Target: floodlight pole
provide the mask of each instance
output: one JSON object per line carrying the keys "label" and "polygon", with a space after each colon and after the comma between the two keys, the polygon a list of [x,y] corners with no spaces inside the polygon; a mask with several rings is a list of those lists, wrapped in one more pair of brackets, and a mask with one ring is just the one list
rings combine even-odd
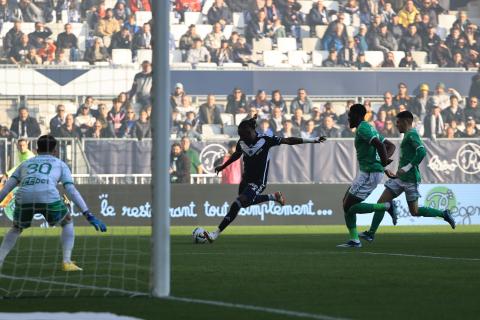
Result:
{"label": "floodlight pole", "polygon": [[169,53],[169,23],[170,1],[166,0],[152,0],[153,36],[153,101],[151,125],[153,134],[152,147],[152,263],[152,289],[151,294],[155,297],[166,297],[170,295],[170,217],[169,213],[170,203],[170,180],[169,173],[170,151],[170,144],[169,140],[170,134],[169,94],[170,90]]}

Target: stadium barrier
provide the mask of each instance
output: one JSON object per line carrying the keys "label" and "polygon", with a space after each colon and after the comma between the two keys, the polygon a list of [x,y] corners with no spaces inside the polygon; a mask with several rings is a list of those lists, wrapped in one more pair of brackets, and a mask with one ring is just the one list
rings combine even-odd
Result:
{"label": "stadium barrier", "polygon": [[[269,186],[265,192],[269,193],[280,190],[286,195],[287,203],[283,208],[272,201],[241,210],[234,225],[344,225],[344,216],[342,205],[342,199],[349,185],[339,184],[279,184]],[[99,215],[109,226],[149,226],[151,214],[151,189],[149,185],[115,185],[79,185],[78,189],[85,198],[92,211]],[[237,196],[238,185],[186,185],[172,185],[172,199],[170,213],[172,225],[217,225],[223,216],[228,212],[229,206]],[[480,206],[478,202],[478,187],[473,184],[460,184],[448,185],[426,184],[420,186],[420,204],[443,210],[449,208],[452,212],[457,224],[480,224]],[[429,225],[444,224],[443,219],[427,218],[415,218],[410,215],[404,196],[400,196],[400,206],[399,225]],[[12,215],[2,210],[0,214],[0,226],[9,226]],[[358,225],[367,225],[371,223],[372,214],[357,215]],[[381,184],[366,201],[376,202],[384,188]],[[77,218],[76,225],[86,225],[85,221],[79,217],[81,213],[75,208],[71,208]],[[34,225],[40,225],[43,221],[41,215],[36,215]],[[382,224],[391,226],[391,220],[387,215]]]}

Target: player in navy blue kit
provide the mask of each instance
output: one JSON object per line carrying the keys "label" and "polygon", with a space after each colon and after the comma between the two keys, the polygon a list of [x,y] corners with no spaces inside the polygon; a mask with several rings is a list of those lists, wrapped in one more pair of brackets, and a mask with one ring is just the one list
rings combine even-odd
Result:
{"label": "player in navy blue kit", "polygon": [[204,231],[204,235],[210,243],[216,240],[220,234],[236,217],[241,208],[245,208],[253,205],[272,200],[284,205],[285,200],[281,192],[265,195],[261,194],[266,187],[269,167],[270,157],[269,151],[271,147],[277,146],[282,144],[293,145],[308,143],[320,143],[325,141],[326,137],[319,137],[311,139],[304,139],[295,137],[285,138],[274,136],[263,135],[256,132],[256,117],[251,119],[242,121],[238,127],[238,132],[240,139],[237,144],[236,150],[230,158],[223,164],[215,168],[216,173],[220,172],[231,164],[239,159],[243,154],[244,168],[244,172],[239,189],[239,195],[235,202],[230,206],[230,210],[219,225],[217,230],[213,232]]}

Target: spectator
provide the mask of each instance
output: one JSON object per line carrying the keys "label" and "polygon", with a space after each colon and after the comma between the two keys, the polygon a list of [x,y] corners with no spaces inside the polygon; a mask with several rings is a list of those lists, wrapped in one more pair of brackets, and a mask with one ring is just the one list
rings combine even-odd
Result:
{"label": "spectator", "polygon": [[84,104],[80,109],[80,114],[75,117],[75,122],[74,120],[75,125],[79,130],[82,136],[86,136],[87,132],[91,130],[96,120],[96,118],[92,116],[91,112],[90,114],[90,109],[88,105]]}
{"label": "spectator", "polygon": [[225,65],[223,64],[227,63],[233,63],[234,61],[233,51],[231,47],[229,45],[227,40],[222,40],[221,43],[221,47],[215,51],[217,52],[214,53],[215,59],[219,66]]}
{"label": "spectator", "polygon": [[315,123],[313,120],[309,120],[305,123],[304,130],[301,131],[301,137],[304,139],[311,139],[316,138],[318,137],[318,133],[316,129],[315,131]]}
{"label": "spectator", "polygon": [[316,35],[315,30],[317,25],[328,25],[329,21],[329,17],[327,8],[324,5],[324,4],[323,0],[319,0],[317,1],[312,3],[312,7],[309,12],[307,16],[307,20],[308,24],[310,27],[310,32],[312,36]]}
{"label": "spectator", "polygon": [[480,109],[478,106],[478,98],[475,96],[468,98],[468,102],[469,102],[466,108],[465,109],[465,118],[466,118],[470,117],[474,119],[476,123],[480,123]]}
{"label": "spectator", "polygon": [[382,132],[381,133],[384,137],[389,138],[398,137],[399,135],[399,134],[393,123],[392,119],[388,119],[388,117],[385,122],[385,126]]}
{"label": "spectator", "polygon": [[122,108],[122,103],[116,98],[112,99],[113,104],[111,110],[109,111],[107,116],[107,120],[112,128],[114,133],[115,137],[121,137],[120,133],[120,129],[125,119],[126,115],[125,111]]}
{"label": "spectator", "polygon": [[399,105],[403,105],[409,110],[412,103],[413,102],[408,92],[408,88],[406,84],[402,82],[398,84],[398,93],[395,97],[394,100],[394,104]]}
{"label": "spectator", "polygon": [[265,11],[267,19],[270,22],[268,23],[273,23],[278,20],[280,20],[280,13],[276,5],[272,2],[275,2],[272,0],[266,0],[263,9],[263,11]]}
{"label": "spectator", "polygon": [[287,111],[287,106],[285,101],[282,96],[282,95],[279,89],[272,91],[271,97],[270,104],[272,108],[277,107],[279,107],[280,108],[282,113],[288,112]]}
{"label": "spectator", "polygon": [[432,63],[436,64],[440,67],[447,67],[448,64],[451,59],[451,52],[447,45],[446,46],[445,41],[441,40],[435,48],[431,51],[431,55]]}
{"label": "spectator", "polygon": [[422,50],[423,46],[422,44],[422,40],[420,36],[417,32],[417,28],[415,24],[411,24],[408,28],[408,33],[405,34],[401,39],[399,45],[399,50],[406,51],[418,51]]}
{"label": "spectator", "polygon": [[283,123],[283,127],[281,131],[280,132],[279,136],[285,138],[293,137],[297,137],[301,134],[293,129],[292,121],[290,120],[285,120]]}
{"label": "spectator", "polygon": [[[371,101],[368,99],[367,98],[364,102],[364,106],[365,106],[367,113],[366,111],[365,118],[364,116],[365,121],[370,122],[375,120],[376,114],[373,110],[371,105]],[[334,118],[333,118],[334,120],[336,119]]]}
{"label": "spectator", "polygon": [[37,49],[43,47],[44,43],[48,37],[52,36],[52,32],[50,28],[44,26],[44,24],[40,22],[36,22],[35,25],[35,31],[29,34],[29,43]]}
{"label": "spectator", "polygon": [[374,122],[375,127],[378,132],[383,132],[384,129],[386,124],[387,114],[385,110],[380,110],[377,115],[377,119]]}
{"label": "spectator", "polygon": [[454,52],[452,59],[447,65],[448,68],[466,68],[466,64],[463,60],[462,53],[458,51],[456,52]]}
{"label": "spectator", "polygon": [[262,10],[258,12],[258,13],[256,18],[251,20],[248,24],[246,29],[245,34],[247,41],[251,44],[253,40],[258,40],[267,37],[271,34],[272,30],[272,26],[267,19],[266,12]]}
{"label": "spectator", "polygon": [[212,28],[212,32],[207,35],[204,41],[204,45],[210,52],[212,56],[215,53],[218,48],[219,50],[221,46],[221,42],[226,39],[222,31],[222,25],[218,22],[214,24]]}
{"label": "spectator", "polygon": [[181,17],[181,21],[183,22],[184,20],[184,16],[185,12],[200,12],[201,10],[201,1],[199,0],[176,0],[175,3],[175,11],[179,13]]}
{"label": "spectator", "polygon": [[234,62],[241,63],[245,66],[249,63],[253,63],[254,62],[253,58],[253,54],[251,46],[247,43],[245,38],[244,36],[240,36],[237,42],[237,43],[234,44],[233,49],[233,54]]}
{"label": "spectator", "polygon": [[386,24],[382,23],[379,27],[379,31],[373,38],[373,46],[374,50],[382,51],[385,53],[387,53],[391,51],[397,51],[398,47],[397,41],[393,35],[388,29]]}
{"label": "spectator", "polygon": [[75,125],[74,122],[74,118],[72,114],[68,114],[65,119],[65,123],[60,129],[59,133],[59,137],[64,138],[80,138],[81,134],[79,130]]}
{"label": "spectator", "polygon": [[136,102],[140,104],[144,107],[152,103],[151,99],[152,79],[152,67],[150,61],[142,61],[142,71],[136,74],[133,81],[132,87],[129,92],[130,99],[134,98]]}
{"label": "spectator", "polygon": [[433,63],[433,51],[439,44],[441,40],[439,36],[436,34],[436,30],[434,26],[429,26],[426,33],[423,37],[422,40],[423,48],[422,50],[428,52],[427,59],[429,63]]}
{"label": "spectator", "polygon": [[84,103],[80,105],[76,112],[76,116],[80,115],[83,107],[87,107],[89,109],[89,113],[95,117],[96,119],[99,115],[99,111],[97,106],[95,106],[95,102],[93,96],[87,96],[84,101]]}
{"label": "spectator", "polygon": [[136,122],[137,124],[135,112],[132,107],[128,107],[130,108],[127,108],[125,114],[125,118],[122,122],[121,126],[118,132],[118,137],[123,138],[136,138],[137,136],[136,131],[135,133],[136,127]]}
{"label": "spectator", "polygon": [[[460,138],[463,137],[464,133],[459,130],[457,126],[457,122],[454,120],[453,119],[450,123],[449,121],[446,131],[447,138],[450,138],[449,135],[451,135],[451,138]],[[452,132],[449,132],[450,131]]]}
{"label": "spectator", "polygon": [[90,47],[86,50],[84,60],[88,62],[92,65],[93,65],[97,62],[105,62],[109,60],[110,58],[109,54],[103,43],[102,38],[96,38],[92,47]]}
{"label": "spectator", "polygon": [[339,114],[338,121],[337,121],[339,125],[346,126],[348,125],[348,115],[350,108],[355,102],[354,100],[347,100],[346,103],[345,108],[345,112],[340,115]]}
{"label": "spectator", "polygon": [[199,120],[200,124],[217,124],[222,125],[223,123],[220,115],[221,111],[220,106],[216,104],[216,100],[214,95],[210,93],[207,97],[207,102],[201,105],[199,109]]}
{"label": "spectator", "polygon": [[355,27],[360,25],[360,9],[357,0],[347,0],[346,4],[344,6],[343,10],[345,14],[346,20],[346,24],[348,25],[355,26]]}
{"label": "spectator", "polygon": [[312,103],[310,99],[307,94],[306,89],[302,88],[299,88],[297,92],[297,97],[293,99],[290,105],[290,108],[289,113],[299,108],[305,113],[310,113],[312,108]]}
{"label": "spectator", "polygon": [[264,119],[262,120],[261,120],[258,128],[257,131],[260,135],[272,136],[273,135],[273,131],[270,127],[269,121],[265,119]]}
{"label": "spectator", "polygon": [[69,61],[66,55],[65,50],[61,49],[63,50],[57,50],[55,57],[55,58],[51,63],[51,65],[68,65],[69,63]]}
{"label": "spectator", "polygon": [[203,140],[200,134],[196,131],[193,125],[191,120],[185,120],[182,125],[181,129],[177,132],[177,139],[184,137],[187,137],[193,140],[199,141]]}
{"label": "spectator", "polygon": [[32,137],[37,138],[41,133],[41,131],[38,123],[35,118],[29,116],[28,109],[25,107],[20,107],[18,110],[18,116],[13,119],[10,129],[10,132],[17,138],[25,138]]}
{"label": "spectator", "polygon": [[477,75],[476,73],[472,78],[471,83],[469,90],[469,97],[477,97],[477,99],[480,99],[480,67],[477,71]]}
{"label": "spectator", "polygon": [[40,22],[44,23],[47,22],[44,16],[45,12],[31,0],[19,0],[18,5],[19,8],[21,12],[22,18],[24,22]]}
{"label": "spectator", "polygon": [[127,28],[132,36],[136,34],[140,31],[140,27],[136,24],[136,18],[133,14],[128,17],[128,21],[124,23],[124,25],[123,26]]}
{"label": "spectator", "polygon": [[334,121],[330,116],[329,118],[328,116],[324,118],[323,124],[319,127],[318,131],[318,135],[320,136],[324,136],[328,138],[336,138],[340,137],[340,133],[339,129],[335,128],[334,125]]}
{"label": "spectator", "polygon": [[357,59],[357,50],[355,46],[355,40],[351,37],[349,37],[348,40],[347,45],[340,51],[340,55],[339,60],[340,60],[342,65],[346,67],[354,66],[355,63]]}
{"label": "spectator", "polygon": [[262,117],[262,118],[270,114],[271,110],[271,107],[270,102],[267,97],[265,90],[258,90],[254,100],[251,101],[248,108],[250,109],[250,108],[254,107]]}
{"label": "spectator", "polygon": [[385,2],[383,5],[383,6],[380,11],[380,15],[382,16],[382,20],[385,24],[390,25],[392,24],[393,18],[396,14],[392,7],[392,4],[389,2]]}
{"label": "spectator", "polygon": [[0,20],[4,22],[8,22],[19,21],[21,20],[21,12],[16,2],[12,2],[8,0],[0,0]]}
{"label": "spectator", "polygon": [[[256,107],[255,106],[251,106],[248,111],[246,117],[243,119],[249,120],[247,119],[251,119],[257,116],[258,116],[258,112]],[[258,121],[257,119],[257,123],[258,125]]]}
{"label": "spectator", "polygon": [[365,53],[361,52],[363,53],[359,53],[358,57],[357,55],[357,60],[354,65],[354,67],[359,69],[360,70],[364,68],[370,68],[373,66],[368,62],[367,62],[365,57]]}
{"label": "spectator", "polygon": [[181,147],[178,143],[174,143],[171,148],[171,156],[169,172],[170,174],[170,179],[172,183],[190,183],[190,170],[191,162],[189,158],[182,151]]}
{"label": "spectator", "polygon": [[152,40],[151,27],[149,23],[145,23],[141,31],[135,34],[133,41],[132,48],[133,46],[134,55],[136,55],[136,52],[141,49],[152,49]]}
{"label": "spectator", "polygon": [[150,138],[152,137],[150,120],[148,119],[148,115],[146,111],[145,110],[141,110],[139,116],[139,118],[136,122],[134,131],[138,140],[141,140],[145,138]]}
{"label": "spectator", "polygon": [[324,49],[327,50],[335,49],[337,52],[341,50],[345,45],[346,42],[344,36],[343,38],[344,30],[344,24],[339,23],[335,25],[334,31],[330,33],[326,33],[323,39],[322,40],[322,44]]}
{"label": "spectator", "polygon": [[400,24],[400,19],[398,15],[394,15],[392,18],[392,22],[389,26],[390,33],[391,32],[397,41],[397,43],[401,39],[405,32],[405,29],[401,23]]}
{"label": "spectator", "polygon": [[193,44],[197,39],[201,39],[199,35],[198,35],[196,31],[196,27],[193,23],[192,25],[190,25],[186,33],[181,36],[179,42],[179,49],[182,50],[182,53],[184,56],[183,60],[187,59],[186,58],[187,52],[192,48]]}
{"label": "spectator", "polygon": [[415,115],[422,121],[427,113],[428,102],[430,98],[429,93],[429,88],[428,84],[424,83],[420,85],[419,90],[419,94],[415,97],[410,105],[409,110]]}
{"label": "spectator", "polygon": [[62,50],[66,49],[70,50],[70,61],[78,61],[80,56],[77,37],[72,32],[72,25],[68,22],[65,26],[65,31],[57,35],[57,55],[61,49]]}
{"label": "spectator", "polygon": [[425,136],[429,138],[434,139],[442,137],[445,135],[445,129],[443,118],[441,112],[441,108],[435,104],[432,109],[431,114],[427,116],[424,120]]}
{"label": "spectator", "polygon": [[450,29],[450,32],[448,36],[446,37],[445,42],[445,43],[450,50],[453,51],[458,47],[458,43],[459,41],[462,37],[461,33],[462,33],[461,29],[457,27],[454,27]]}
{"label": "spectator", "polygon": [[232,114],[246,113],[247,109],[247,105],[246,96],[242,91],[240,88],[236,87],[233,91],[227,98],[226,112]]}
{"label": "spectator", "polygon": [[230,24],[232,24],[233,20],[232,19],[232,14],[229,8],[225,5],[223,0],[215,0],[213,5],[212,6],[208,11],[207,15],[208,23],[212,25],[218,22],[223,26]]}
{"label": "spectator", "polygon": [[61,104],[58,104],[56,108],[56,115],[51,119],[49,124],[50,132],[53,136],[59,136],[59,133],[61,126],[65,124],[66,115],[65,110],[65,106]]}
{"label": "spectator", "polygon": [[384,111],[386,112],[387,118],[394,118],[396,115],[397,111],[394,104],[393,96],[391,92],[387,91],[384,95],[384,102],[379,109],[379,112]]}
{"label": "spectator", "polygon": [[275,135],[277,135],[281,132],[283,124],[285,120],[282,113],[282,109],[278,106],[274,106],[272,111],[272,115],[269,121],[269,126]]}
{"label": "spectator", "polygon": [[419,12],[415,6],[413,0],[407,0],[403,9],[399,11],[398,15],[400,24],[401,24],[406,28],[415,22],[415,18],[418,13],[419,15]]}
{"label": "spectator", "polygon": [[300,108],[296,108],[298,109],[295,109],[294,113],[291,119],[294,130],[301,132],[305,127],[305,121],[303,118],[303,110]]}
{"label": "spectator", "polygon": [[466,123],[465,131],[464,136],[466,138],[474,138],[479,136],[479,132],[475,121],[472,117],[468,117]]}
{"label": "spectator", "polygon": [[97,26],[96,31],[97,36],[101,37],[108,48],[110,46],[111,38],[114,34],[120,31],[121,27],[121,23],[114,17],[112,9],[107,9],[106,14],[104,18],[100,20]]}
{"label": "spectator", "polygon": [[337,114],[334,112],[333,107],[331,102],[327,102],[324,106],[324,110],[322,114],[321,112],[321,120],[323,123],[323,119],[326,117],[330,117],[336,122],[338,118]]}
{"label": "spectator", "polygon": [[209,52],[203,45],[203,43],[201,39],[196,39],[192,47],[188,52],[187,58],[186,62],[193,64],[197,64],[203,62],[210,62],[211,60],[211,56]]}
{"label": "spectator", "polygon": [[458,13],[458,17],[457,19],[453,24],[454,27],[458,28],[462,31],[466,31],[465,30],[470,21],[467,16],[467,12],[465,11],[461,11]]}
{"label": "spectator", "polygon": [[339,60],[338,61],[338,56],[337,51],[333,48],[332,47],[329,51],[328,57],[322,63],[322,67],[328,67],[332,68],[333,67],[337,67],[342,66]]}
{"label": "spectator", "polygon": [[313,106],[311,112],[311,120],[313,120],[315,124],[316,127],[322,124],[323,122],[323,115],[320,111],[320,110],[317,106]]}
{"label": "spectator", "polygon": [[465,120],[465,115],[463,110],[459,105],[459,101],[457,96],[451,94],[450,99],[450,106],[443,110],[442,113],[442,118],[444,119],[445,123],[448,123],[454,120],[459,124],[463,125],[463,124]]}
{"label": "spectator", "polygon": [[385,58],[381,65],[382,68],[394,68],[396,67],[395,62],[395,60],[393,52],[389,52],[383,56],[385,56]]}
{"label": "spectator", "polygon": [[42,59],[42,61],[46,64],[50,64],[54,61],[57,48],[52,38],[47,38],[43,45],[43,47],[39,48],[37,52]]}
{"label": "spectator", "polygon": [[98,120],[96,120],[92,128],[87,132],[86,137],[91,138],[111,138],[112,136],[111,131],[110,133],[109,127],[104,127],[102,121]]}
{"label": "spectator", "polygon": [[196,110],[197,109],[193,106],[192,105],[191,97],[187,95],[183,95],[180,103],[175,109],[179,112],[182,119],[186,119],[185,118],[188,112],[195,112]]}
{"label": "spectator", "polygon": [[461,98],[460,94],[454,89],[452,88],[448,88],[448,94],[445,90],[445,84],[441,83],[437,83],[434,94],[432,96],[429,104],[432,105],[438,106],[443,110],[449,106],[450,104],[450,96],[451,94],[456,95],[459,101]]}
{"label": "spectator", "polygon": [[126,7],[124,2],[118,1],[115,5],[113,11],[113,17],[122,24],[123,23],[127,21],[129,16],[131,15],[131,13],[130,9]]}
{"label": "spectator", "polygon": [[[222,180],[222,184],[240,184],[242,177],[242,161],[236,161],[221,171]],[[222,163],[225,163],[235,152],[238,144],[234,141],[230,141],[228,144],[228,150],[223,159],[222,158]]]}
{"label": "spectator", "polygon": [[151,7],[151,3],[150,0],[137,0],[133,1],[129,1],[130,5],[130,10],[132,13],[133,16],[137,11],[152,11]]}
{"label": "spectator", "polygon": [[355,136],[356,128],[351,128],[348,126],[347,126],[342,130],[341,135],[341,137],[344,138],[354,138]]}
{"label": "spectator", "polygon": [[366,25],[365,24],[361,24],[358,31],[357,35],[355,35],[354,39],[356,43],[356,47],[357,47],[359,52],[362,53],[369,50],[367,38],[367,33],[368,29]]}
{"label": "spectator", "polygon": [[444,12],[445,11],[439,4],[437,0],[423,0],[420,9],[422,13],[428,15],[430,19],[429,18],[430,22],[433,26],[438,26],[438,15]]}
{"label": "spectator", "polygon": [[109,53],[111,54],[113,49],[128,49],[132,50],[133,46],[132,37],[127,27],[122,27],[122,29],[118,32],[113,35],[111,41],[109,49]]}
{"label": "spectator", "polygon": [[24,64],[26,63],[26,59],[29,51],[30,46],[28,42],[28,35],[24,34],[23,34],[20,40],[11,50],[9,55],[9,59],[10,63],[15,64]]}
{"label": "spectator", "polygon": [[176,83],[175,86],[175,91],[171,94],[170,99],[170,105],[172,109],[174,109],[178,107],[181,103],[182,99],[186,94],[184,90],[184,87],[182,83]]}
{"label": "spectator", "polygon": [[204,170],[197,151],[192,148],[191,147],[191,139],[185,136],[181,139],[181,145],[183,153],[190,159],[190,174],[203,174]]}

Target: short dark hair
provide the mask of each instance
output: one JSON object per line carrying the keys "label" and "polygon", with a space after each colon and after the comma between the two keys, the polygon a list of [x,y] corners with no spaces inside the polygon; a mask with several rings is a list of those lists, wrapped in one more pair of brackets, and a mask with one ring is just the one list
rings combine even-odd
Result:
{"label": "short dark hair", "polygon": [[409,123],[412,123],[414,119],[414,117],[412,113],[410,111],[406,110],[407,111],[403,111],[399,113],[398,113],[396,117],[399,119],[405,119],[409,121]]}
{"label": "short dark hair", "polygon": [[357,103],[357,104],[352,105],[350,108],[350,112],[360,115],[362,117],[364,117],[365,116],[367,111],[366,110],[365,106],[362,104]]}
{"label": "short dark hair", "polygon": [[57,144],[57,140],[51,135],[44,135],[40,137],[39,137],[37,141],[37,152],[42,153],[52,153],[55,149]]}
{"label": "short dark hair", "polygon": [[243,120],[240,124],[239,123],[238,130],[243,130],[248,128],[253,129],[255,129],[256,125],[256,120],[255,118],[251,118],[247,120]]}

